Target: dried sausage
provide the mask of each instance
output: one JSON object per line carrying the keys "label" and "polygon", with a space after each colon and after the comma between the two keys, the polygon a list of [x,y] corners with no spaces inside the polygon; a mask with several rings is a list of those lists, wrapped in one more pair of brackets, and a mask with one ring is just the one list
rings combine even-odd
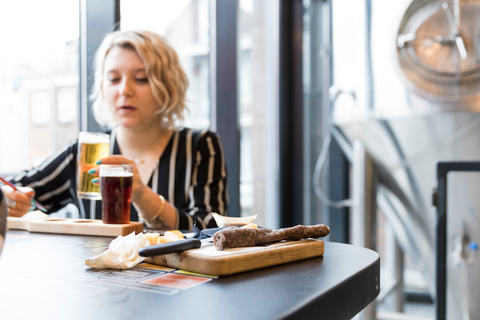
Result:
{"label": "dried sausage", "polygon": [[293,227],[274,230],[266,229],[253,229],[234,227],[226,228],[216,232],[213,238],[213,244],[217,250],[222,250],[226,248],[242,247],[260,245],[283,240],[299,240],[309,238],[317,238],[327,236],[330,232],[329,227],[322,224],[308,226],[300,225]]}

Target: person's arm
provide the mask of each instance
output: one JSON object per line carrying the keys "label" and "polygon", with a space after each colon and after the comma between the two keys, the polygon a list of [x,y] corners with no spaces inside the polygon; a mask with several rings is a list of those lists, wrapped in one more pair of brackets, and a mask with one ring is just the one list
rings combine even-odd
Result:
{"label": "person's arm", "polygon": [[[101,164],[127,164],[132,165],[133,176],[132,189],[132,203],[135,207],[140,215],[145,221],[148,227],[167,230],[176,229],[177,223],[177,211],[163,196],[158,194],[142,182],[137,166],[134,161],[121,155],[113,155],[102,159],[101,160]],[[97,168],[93,175],[97,177],[98,181],[99,170]]]}
{"label": "person's arm", "polygon": [[157,229],[168,230],[179,229],[177,222],[178,220],[178,212],[176,208],[165,199],[164,195],[159,195],[147,186],[140,199],[134,203],[137,211],[144,220],[146,225],[151,228]]}
{"label": "person's arm", "polygon": [[20,193],[7,186],[2,187],[4,194],[10,201],[9,210],[11,215],[21,216],[27,213],[32,206],[30,202],[31,196],[35,195],[35,199],[40,203],[51,213],[63,208],[66,204],[74,202],[76,186],[76,154],[77,143],[74,141],[51,156],[39,166],[33,169],[24,171],[13,177],[7,177],[8,180],[22,190],[29,190],[20,188],[25,187],[33,189],[33,191],[26,192],[30,197]]}
{"label": "person's arm", "polygon": [[20,217],[24,215],[29,212],[32,208],[32,201],[34,197],[35,193],[34,189],[22,187],[17,187],[18,191],[7,185],[5,185],[0,188],[6,198],[6,203],[8,210],[8,215],[14,217]]}

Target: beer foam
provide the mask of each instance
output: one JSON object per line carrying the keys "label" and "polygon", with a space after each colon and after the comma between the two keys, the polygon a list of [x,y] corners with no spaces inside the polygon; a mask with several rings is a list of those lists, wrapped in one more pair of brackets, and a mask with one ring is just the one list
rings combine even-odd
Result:
{"label": "beer foam", "polygon": [[122,167],[123,166],[105,165],[101,165],[100,167],[99,176],[102,177],[132,177],[134,173],[130,172],[125,172],[126,168]]}
{"label": "beer foam", "polygon": [[133,177],[133,173],[129,172],[120,172],[110,171],[112,172],[106,171],[102,171],[100,168],[100,177]]}
{"label": "beer foam", "polygon": [[96,133],[90,133],[80,132],[79,137],[79,143],[109,143],[110,139],[108,134]]}

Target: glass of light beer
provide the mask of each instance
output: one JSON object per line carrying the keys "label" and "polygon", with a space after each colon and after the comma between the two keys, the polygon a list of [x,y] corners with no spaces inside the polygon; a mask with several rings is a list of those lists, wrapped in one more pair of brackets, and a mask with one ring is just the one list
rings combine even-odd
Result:
{"label": "glass of light beer", "polygon": [[110,138],[108,134],[88,132],[80,132],[78,141],[77,172],[77,194],[79,198],[95,200],[101,200],[100,187],[92,183],[91,180],[96,177],[88,173],[89,170],[97,166],[96,163],[99,159],[109,156],[110,142]]}
{"label": "glass of light beer", "polygon": [[102,215],[103,223],[110,224],[126,224],[130,223],[130,210],[132,190],[133,174],[131,165],[100,165],[100,169],[99,173],[100,179],[100,186],[102,201]]}

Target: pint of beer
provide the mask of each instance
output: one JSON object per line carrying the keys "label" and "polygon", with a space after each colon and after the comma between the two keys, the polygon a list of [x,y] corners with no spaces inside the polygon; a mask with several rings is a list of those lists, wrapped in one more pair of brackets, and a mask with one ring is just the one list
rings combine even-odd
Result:
{"label": "pint of beer", "polygon": [[100,170],[99,174],[100,178],[100,187],[102,199],[102,218],[104,223],[109,224],[126,224],[130,223],[130,210],[132,190],[133,174],[131,165],[100,165]]}
{"label": "pint of beer", "polygon": [[110,139],[108,134],[85,132],[80,132],[78,142],[77,173],[77,194],[79,198],[95,200],[101,200],[100,187],[92,183],[91,180],[95,177],[87,172],[98,165],[95,163],[100,159],[109,156]]}

